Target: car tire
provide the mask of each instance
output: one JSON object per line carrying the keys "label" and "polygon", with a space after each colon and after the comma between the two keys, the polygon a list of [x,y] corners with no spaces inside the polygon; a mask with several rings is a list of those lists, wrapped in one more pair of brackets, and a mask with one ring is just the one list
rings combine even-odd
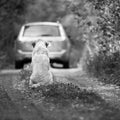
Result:
{"label": "car tire", "polygon": [[63,68],[69,68],[69,61],[65,62],[63,64]]}
{"label": "car tire", "polygon": [[23,61],[15,61],[15,69],[22,69],[24,65]]}

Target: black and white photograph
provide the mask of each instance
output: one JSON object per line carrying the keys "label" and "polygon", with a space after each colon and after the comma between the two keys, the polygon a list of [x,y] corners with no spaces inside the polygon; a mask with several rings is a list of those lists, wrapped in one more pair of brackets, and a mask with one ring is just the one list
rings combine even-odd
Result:
{"label": "black and white photograph", "polygon": [[0,0],[0,120],[120,120],[120,26],[120,0]]}

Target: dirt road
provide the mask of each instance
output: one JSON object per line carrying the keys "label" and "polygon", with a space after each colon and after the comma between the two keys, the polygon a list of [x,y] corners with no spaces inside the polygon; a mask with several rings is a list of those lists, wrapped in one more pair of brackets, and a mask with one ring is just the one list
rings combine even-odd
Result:
{"label": "dirt road", "polygon": [[[50,116],[45,114],[46,112],[46,111],[42,105],[37,103],[36,101],[24,98],[22,91],[15,90],[14,87],[13,87],[16,82],[17,79],[19,79],[19,72],[21,71],[9,70],[2,70],[4,71],[0,71],[0,84],[2,87],[2,88],[0,92],[4,93],[4,95],[0,95],[1,98],[5,98],[4,101],[0,101],[0,106],[2,106],[4,104],[8,104],[9,108],[5,108],[9,111],[6,110],[5,111],[3,106],[0,110],[0,113],[4,113],[5,114],[0,114],[1,120],[7,119],[9,116],[9,120],[50,120],[54,118],[50,118]],[[96,79],[90,78],[89,78],[87,74],[80,69],[70,69],[66,70],[60,69],[52,69],[52,71],[58,80],[67,82],[71,82],[76,85],[78,85],[80,88],[84,88],[90,90],[94,90],[98,94],[102,96],[102,98],[109,102],[114,106],[116,105],[118,108],[120,104],[120,90],[118,87],[111,85],[104,85],[96,81]],[[9,102],[9,103],[7,102],[8,100]],[[62,114],[61,112],[60,114]],[[82,120],[82,118],[80,119]],[[10,111],[12,112],[9,112]]]}

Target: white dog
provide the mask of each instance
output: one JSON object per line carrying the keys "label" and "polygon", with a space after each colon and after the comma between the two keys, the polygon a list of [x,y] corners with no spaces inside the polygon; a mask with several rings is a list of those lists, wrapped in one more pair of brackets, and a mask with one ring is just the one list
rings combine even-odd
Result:
{"label": "white dog", "polygon": [[31,62],[32,68],[32,73],[30,77],[30,86],[35,87],[42,85],[44,85],[51,84],[53,81],[52,72],[51,74],[50,67],[50,60],[48,54],[48,50],[47,48],[48,44],[47,42],[42,40],[38,40],[36,43],[32,53],[32,64]]}

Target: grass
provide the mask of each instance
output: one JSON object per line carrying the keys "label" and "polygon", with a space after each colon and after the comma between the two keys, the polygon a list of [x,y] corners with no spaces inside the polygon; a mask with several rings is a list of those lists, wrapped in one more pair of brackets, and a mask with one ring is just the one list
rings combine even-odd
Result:
{"label": "grass", "polygon": [[3,86],[0,85],[0,119],[3,120],[22,120],[22,118],[21,118],[18,110],[17,107],[8,95]]}
{"label": "grass", "polygon": [[120,59],[120,54],[119,52],[115,52],[117,53],[114,53],[108,56],[104,54],[100,54],[99,56],[95,56],[95,58],[93,60],[89,61],[89,64],[87,66],[88,73],[93,76],[99,79],[97,80],[106,84],[113,84],[119,86],[120,86],[120,61],[119,63]]}
{"label": "grass", "polygon": [[36,104],[38,108],[42,108],[42,109],[41,113],[49,120],[64,120],[62,119],[71,120],[119,120],[120,116],[120,110],[112,106],[99,96],[96,92],[92,91],[87,91],[86,89],[82,89],[77,86],[76,86],[71,83],[55,83],[50,85],[44,86],[44,85],[33,89],[29,88],[28,84],[31,71],[25,69],[21,71],[20,76],[21,76],[20,81],[25,80],[25,88],[27,88],[23,91],[24,97],[25,99],[29,99],[30,100]]}

